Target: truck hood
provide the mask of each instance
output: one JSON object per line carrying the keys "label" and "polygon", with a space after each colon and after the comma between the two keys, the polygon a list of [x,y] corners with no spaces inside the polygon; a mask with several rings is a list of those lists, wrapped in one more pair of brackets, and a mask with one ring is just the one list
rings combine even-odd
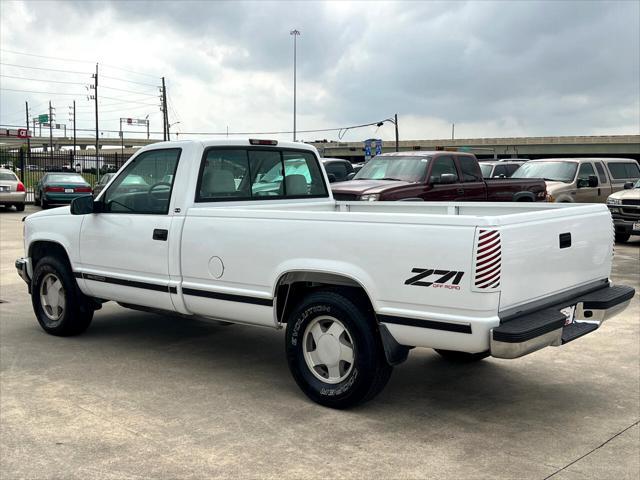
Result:
{"label": "truck hood", "polygon": [[412,183],[398,180],[353,180],[331,184],[331,188],[334,193],[355,194],[359,195],[366,194],[377,194],[401,186],[412,185]]}
{"label": "truck hood", "polygon": [[622,199],[628,200],[629,199],[640,200],[640,188],[632,188],[634,189],[621,190],[610,195],[609,198]]}
{"label": "truck hood", "polygon": [[63,215],[70,215],[70,206],[68,205],[66,206],[62,206],[54,208],[51,208],[47,210],[42,210],[31,214],[26,217],[29,219],[47,217]]}
{"label": "truck hood", "polygon": [[547,193],[552,195],[556,192],[567,190],[575,189],[572,184],[559,181],[545,181],[546,185]]}

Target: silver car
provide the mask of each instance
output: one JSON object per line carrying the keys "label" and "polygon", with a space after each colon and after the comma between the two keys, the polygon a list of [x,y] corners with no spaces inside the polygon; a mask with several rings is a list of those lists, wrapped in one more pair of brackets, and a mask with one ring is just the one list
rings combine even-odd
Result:
{"label": "silver car", "polygon": [[0,205],[6,207],[15,206],[17,211],[24,211],[25,207],[26,191],[25,186],[11,170],[5,169],[0,169]]}

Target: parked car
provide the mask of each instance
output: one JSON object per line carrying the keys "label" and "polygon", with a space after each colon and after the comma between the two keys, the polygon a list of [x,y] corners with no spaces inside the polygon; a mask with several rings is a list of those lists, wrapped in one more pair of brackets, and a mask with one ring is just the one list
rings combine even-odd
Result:
{"label": "parked car", "polygon": [[115,175],[115,173],[105,173],[94,186],[93,193],[97,196],[108,183]]}
{"label": "parked car", "polygon": [[480,161],[480,168],[482,172],[483,178],[487,179],[494,178],[510,178],[520,166],[526,162],[522,161],[500,160],[498,161]]}
{"label": "parked car", "polygon": [[75,198],[92,193],[92,189],[88,182],[78,173],[68,173],[48,172],[38,182],[34,188],[34,203],[46,210],[52,204],[69,204]]}
{"label": "parked car", "polygon": [[379,200],[460,201],[543,201],[546,197],[546,186],[542,179],[515,180],[511,179],[483,179],[479,164],[474,154],[444,151],[410,151],[380,154],[368,161],[353,178],[353,180],[332,185],[333,196],[339,200],[356,200],[375,201]]}
{"label": "parked car", "polygon": [[[78,335],[89,327],[94,311],[105,301],[115,301],[128,308],[183,316],[202,317],[285,330],[286,358],[294,380],[310,399],[329,407],[346,408],[371,399],[385,387],[394,366],[403,363],[412,347],[434,348],[446,359],[476,361],[490,355],[500,358],[516,358],[548,346],[560,346],[598,329],[603,321],[626,308],[634,294],[634,288],[609,283],[612,263],[611,217],[605,205],[487,204],[335,202],[313,145],[271,140],[207,140],[158,143],[141,148],[98,197],[77,197],[69,207],[32,214],[24,222],[25,256],[16,261],[17,272],[28,284],[36,319],[47,333],[60,336]],[[119,187],[130,175],[161,179],[174,174],[170,188],[157,192],[154,184],[144,192],[122,192]],[[253,189],[274,162],[285,174],[277,196]],[[284,162],[305,163],[287,174]],[[365,244],[353,255],[354,238]]]}
{"label": "parked car", "polygon": [[636,160],[620,158],[552,158],[546,159],[531,160],[523,165],[513,174],[512,179],[545,178],[549,201],[564,203],[605,203],[606,199],[613,193],[623,189],[625,183],[634,182],[640,178],[640,168]]}
{"label": "parked car", "polygon": [[26,190],[24,184],[21,182],[13,171],[6,169],[0,169],[0,205],[7,207],[14,206],[17,211],[24,211],[25,207]]}
{"label": "parked car", "polygon": [[615,228],[615,238],[617,242],[623,243],[629,240],[631,235],[640,236],[640,179],[634,183],[629,182],[624,185],[624,189],[609,196],[607,200],[607,205],[612,215]]}
{"label": "parked car", "polygon": [[349,174],[354,173],[354,169],[350,161],[337,158],[321,158],[321,161],[327,173],[330,182],[340,182],[348,180]]}

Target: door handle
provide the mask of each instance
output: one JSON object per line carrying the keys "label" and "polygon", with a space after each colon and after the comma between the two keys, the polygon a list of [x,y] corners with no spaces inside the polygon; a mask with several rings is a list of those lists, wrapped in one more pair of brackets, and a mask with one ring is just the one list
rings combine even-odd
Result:
{"label": "door handle", "polygon": [[458,194],[463,195],[464,193],[464,188],[458,188],[457,191]]}
{"label": "door handle", "polygon": [[168,230],[164,229],[154,229],[153,232],[153,240],[166,241],[168,238]]}

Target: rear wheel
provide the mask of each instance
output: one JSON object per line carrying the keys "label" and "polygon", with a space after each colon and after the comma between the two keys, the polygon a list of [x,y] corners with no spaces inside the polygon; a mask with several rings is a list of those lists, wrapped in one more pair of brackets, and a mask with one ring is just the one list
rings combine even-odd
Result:
{"label": "rear wheel", "polygon": [[40,205],[43,210],[49,208],[49,203],[43,199],[41,197],[40,201]]}
{"label": "rear wheel", "polygon": [[37,197],[34,193],[34,205],[37,206],[41,206],[41,201],[39,197]]}
{"label": "rear wheel", "polygon": [[490,351],[476,353],[472,353],[457,351],[450,350],[434,349],[443,359],[455,363],[470,363],[474,362],[479,361],[490,356]]}
{"label": "rear wheel", "polygon": [[364,309],[342,295],[331,291],[319,291],[308,295],[289,316],[286,335],[286,351],[289,368],[297,384],[310,399],[324,406],[341,409],[351,407],[371,399],[381,391],[389,380],[392,370],[385,357],[379,333],[374,320]]}
{"label": "rear wheel", "polygon": [[32,305],[38,321],[41,326],[47,333],[58,336],[70,336],[79,334],[85,331],[91,323],[94,311],[78,288],[68,265],[56,257],[49,256],[41,259],[36,266],[32,283]]}
{"label": "rear wheel", "polygon": [[627,233],[617,232],[615,234],[615,241],[619,243],[625,243],[629,240],[630,236],[631,235]]}
{"label": "rear wheel", "polygon": [[19,204],[15,204],[16,211],[20,212],[25,210],[25,204],[23,203]]}

